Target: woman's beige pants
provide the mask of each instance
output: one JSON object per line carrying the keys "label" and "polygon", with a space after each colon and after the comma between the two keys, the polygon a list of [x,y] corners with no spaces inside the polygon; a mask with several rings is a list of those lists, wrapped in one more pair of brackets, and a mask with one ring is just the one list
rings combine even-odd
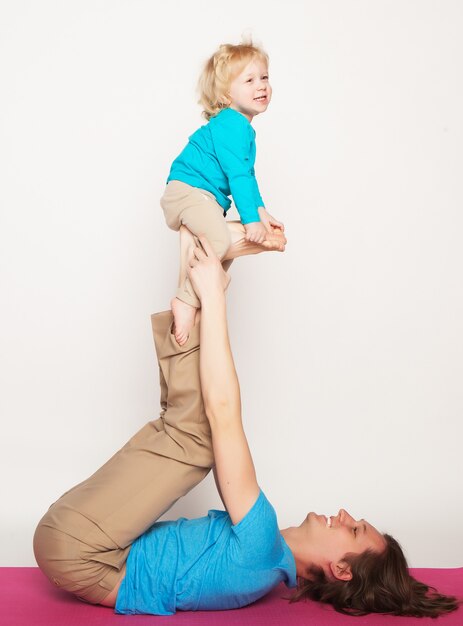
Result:
{"label": "woman's beige pants", "polygon": [[194,327],[186,344],[180,347],[171,333],[172,316],[170,311],[152,315],[152,325],[160,372],[161,396],[161,413],[159,419],[149,422],[91,477],[74,487],[53,504],[38,525],[34,538],[34,551],[38,565],[55,585],[73,593],[83,600],[98,604],[116,585],[121,576],[132,542],[155,522],[179,498],[187,493],[205,477],[213,464],[211,435],[202,400],[199,373],[199,324]]}

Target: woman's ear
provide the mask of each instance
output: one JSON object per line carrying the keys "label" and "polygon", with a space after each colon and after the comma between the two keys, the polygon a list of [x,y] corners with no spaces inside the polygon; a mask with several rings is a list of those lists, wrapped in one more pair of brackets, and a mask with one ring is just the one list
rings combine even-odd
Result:
{"label": "woman's ear", "polygon": [[330,569],[333,576],[338,580],[348,581],[352,579],[352,573],[350,565],[345,561],[340,561],[336,563],[330,563]]}

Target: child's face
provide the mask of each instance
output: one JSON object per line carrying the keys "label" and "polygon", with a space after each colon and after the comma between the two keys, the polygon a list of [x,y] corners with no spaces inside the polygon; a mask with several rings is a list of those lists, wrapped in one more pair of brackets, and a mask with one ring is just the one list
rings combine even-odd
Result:
{"label": "child's face", "polygon": [[271,99],[272,93],[272,89],[269,82],[268,69],[266,64],[259,60],[254,60],[247,65],[241,73],[231,83],[229,92],[231,99],[230,109],[231,108],[245,115],[251,123],[254,116],[266,111]]}

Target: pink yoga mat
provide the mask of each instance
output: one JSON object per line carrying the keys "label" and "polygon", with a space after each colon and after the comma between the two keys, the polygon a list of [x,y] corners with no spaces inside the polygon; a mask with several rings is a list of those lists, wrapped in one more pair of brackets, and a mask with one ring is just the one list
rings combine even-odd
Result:
{"label": "pink yoga mat", "polygon": [[[161,626],[316,626],[348,626],[421,625],[463,626],[463,609],[435,620],[428,618],[409,618],[374,615],[362,617],[349,617],[334,612],[330,607],[312,602],[299,603],[290,605],[282,596],[288,595],[288,589],[282,584],[265,597],[252,605],[238,610],[210,612],[180,612],[173,616],[127,616],[115,615],[112,609],[82,603],[70,595],[53,587],[38,568],[0,568],[0,626]],[[457,569],[430,569],[410,570],[416,578],[436,587],[441,592],[463,597],[463,568]]]}

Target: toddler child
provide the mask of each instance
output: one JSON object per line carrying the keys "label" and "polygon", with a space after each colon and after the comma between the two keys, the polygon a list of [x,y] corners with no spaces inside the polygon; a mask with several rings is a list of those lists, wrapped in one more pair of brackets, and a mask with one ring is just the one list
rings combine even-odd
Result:
{"label": "toddler child", "polygon": [[[237,45],[223,44],[206,62],[198,83],[203,115],[208,122],[191,135],[187,145],[172,164],[161,203],[168,227],[179,231],[182,224],[196,236],[205,235],[226,269],[232,261],[226,255],[232,243],[238,238],[245,239],[251,246],[269,249],[283,250],[286,242],[283,224],[276,220],[266,211],[255,176],[254,166],[256,154],[255,131],[251,125],[254,116],[266,111],[272,95],[268,72],[269,59],[267,54],[251,42]],[[187,252],[182,250],[179,284],[176,296],[171,303],[174,320],[174,331],[177,342],[182,345],[186,342],[200,304],[185,270]],[[227,222],[224,218],[231,204],[231,194],[241,219],[241,223]]]}

